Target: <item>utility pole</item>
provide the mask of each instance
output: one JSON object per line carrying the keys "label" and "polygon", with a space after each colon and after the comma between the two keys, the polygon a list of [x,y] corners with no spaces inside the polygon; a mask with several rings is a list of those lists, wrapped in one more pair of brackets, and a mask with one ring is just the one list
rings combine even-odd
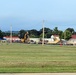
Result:
{"label": "utility pole", "polygon": [[43,34],[42,45],[44,45],[44,19],[43,22]]}
{"label": "utility pole", "polygon": [[10,43],[12,43],[12,25],[10,25]]}

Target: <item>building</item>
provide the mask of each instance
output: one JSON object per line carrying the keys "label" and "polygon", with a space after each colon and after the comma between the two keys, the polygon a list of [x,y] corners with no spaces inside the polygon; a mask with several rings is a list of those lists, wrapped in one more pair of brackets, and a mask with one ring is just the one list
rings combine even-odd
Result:
{"label": "building", "polygon": [[[12,40],[14,42],[20,41],[20,38],[18,37],[12,37]],[[6,36],[2,38],[5,39],[8,41],[10,41],[11,39],[11,37],[10,36]]]}
{"label": "building", "polygon": [[71,37],[67,42],[67,44],[75,44],[76,46],[76,35],[72,35]]}

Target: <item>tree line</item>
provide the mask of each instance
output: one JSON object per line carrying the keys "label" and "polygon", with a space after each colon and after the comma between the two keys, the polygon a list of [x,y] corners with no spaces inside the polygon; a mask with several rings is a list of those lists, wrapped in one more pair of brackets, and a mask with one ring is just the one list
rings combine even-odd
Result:
{"label": "tree line", "polygon": [[[53,35],[59,35],[60,39],[66,39],[67,40],[71,38],[71,35],[76,34],[75,30],[72,28],[68,28],[64,31],[58,29],[58,27],[56,27],[52,30],[53,29],[47,28],[45,26],[44,30],[45,36],[43,37],[48,38],[50,38],[52,34]],[[39,30],[39,31],[35,29],[29,30],[23,30],[23,29],[17,32],[12,32],[12,36],[18,36],[20,38],[24,38],[24,35],[27,31],[29,33],[29,37],[32,38],[42,38],[42,36],[43,28]],[[10,32],[2,32],[0,29],[0,38],[3,38],[3,36],[10,36]]]}

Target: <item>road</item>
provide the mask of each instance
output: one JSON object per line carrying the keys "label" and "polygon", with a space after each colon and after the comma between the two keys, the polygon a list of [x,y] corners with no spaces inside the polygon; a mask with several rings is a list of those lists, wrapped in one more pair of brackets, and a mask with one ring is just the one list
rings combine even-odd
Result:
{"label": "road", "polygon": [[1,73],[0,75],[76,75],[76,73]]}

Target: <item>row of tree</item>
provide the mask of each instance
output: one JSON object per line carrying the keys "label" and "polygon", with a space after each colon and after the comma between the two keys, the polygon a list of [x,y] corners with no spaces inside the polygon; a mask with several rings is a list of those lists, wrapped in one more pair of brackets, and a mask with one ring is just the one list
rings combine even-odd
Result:
{"label": "row of tree", "polygon": [[[71,38],[71,35],[76,34],[75,30],[72,28],[68,28],[64,31],[60,30],[58,30],[58,27],[55,27],[53,30],[49,28],[44,27],[46,28],[44,28],[45,32],[44,31],[45,35],[44,37],[46,38],[50,38],[52,34],[53,35],[59,35],[60,39],[66,39],[67,40]],[[30,37],[33,38],[42,38],[42,35],[43,31],[42,33],[43,29],[40,29],[39,31],[35,29],[31,29],[33,30],[28,30],[29,34]],[[28,31],[24,30],[20,30],[19,33],[19,37],[22,38],[24,37],[24,34]]]}
{"label": "row of tree", "polygon": [[[46,28],[44,28],[45,32],[44,31],[45,35],[44,37],[46,38],[50,38],[52,34],[53,35],[59,35],[60,39],[66,39],[67,40],[71,38],[71,35],[76,34],[75,30],[72,28],[68,28],[64,31],[58,29],[58,27],[55,27],[53,30],[49,28],[44,27]],[[17,32],[13,32],[12,36],[13,35],[14,36],[18,36],[20,38],[24,38],[24,34],[28,31],[29,33],[30,38],[42,38],[42,33],[43,29],[40,29],[39,31],[35,29],[30,30],[21,30]],[[3,36],[10,36],[10,31],[8,32],[2,32],[0,29],[0,38],[3,38]]]}
{"label": "row of tree", "polygon": [[0,39],[3,39],[3,33],[0,29]]}

